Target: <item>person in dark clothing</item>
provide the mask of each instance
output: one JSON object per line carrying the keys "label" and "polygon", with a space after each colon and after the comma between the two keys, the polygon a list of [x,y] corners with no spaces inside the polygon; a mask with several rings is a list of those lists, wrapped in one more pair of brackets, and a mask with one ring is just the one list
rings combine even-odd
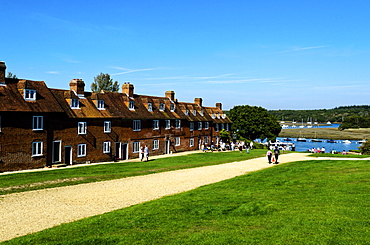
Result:
{"label": "person in dark clothing", "polygon": [[274,152],[275,160],[275,164],[278,164],[278,159],[280,152],[278,148],[279,147],[275,147]]}

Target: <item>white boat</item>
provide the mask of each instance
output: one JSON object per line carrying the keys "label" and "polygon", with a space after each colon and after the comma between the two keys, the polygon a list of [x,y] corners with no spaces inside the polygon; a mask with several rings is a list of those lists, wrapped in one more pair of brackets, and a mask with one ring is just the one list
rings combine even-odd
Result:
{"label": "white boat", "polygon": [[343,140],[342,143],[347,144],[353,143],[351,141],[347,140]]}
{"label": "white boat", "polygon": [[364,143],[368,140],[365,139],[363,140],[361,140],[356,143],[360,144]]}
{"label": "white boat", "polygon": [[325,124],[330,125],[331,125],[331,122],[329,121]]}

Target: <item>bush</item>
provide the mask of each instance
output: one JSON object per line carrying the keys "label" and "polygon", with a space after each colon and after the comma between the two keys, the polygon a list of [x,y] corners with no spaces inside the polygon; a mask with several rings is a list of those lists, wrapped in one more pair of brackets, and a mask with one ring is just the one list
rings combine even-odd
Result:
{"label": "bush", "polygon": [[364,155],[370,155],[370,142],[369,140],[365,140],[367,141],[363,143],[359,148],[360,152]]}

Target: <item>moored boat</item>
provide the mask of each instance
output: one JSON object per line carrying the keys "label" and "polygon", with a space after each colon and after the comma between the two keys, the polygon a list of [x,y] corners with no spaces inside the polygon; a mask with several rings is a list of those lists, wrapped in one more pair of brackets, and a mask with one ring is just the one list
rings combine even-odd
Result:
{"label": "moored boat", "polygon": [[326,141],[328,142],[326,143],[337,143],[337,141],[330,139]]}
{"label": "moored boat", "polygon": [[297,141],[301,142],[305,142],[308,141],[304,138],[298,138]]}

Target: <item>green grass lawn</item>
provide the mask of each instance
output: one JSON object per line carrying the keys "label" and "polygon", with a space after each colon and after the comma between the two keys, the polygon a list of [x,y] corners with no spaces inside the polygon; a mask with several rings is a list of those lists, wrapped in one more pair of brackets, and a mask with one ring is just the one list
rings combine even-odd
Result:
{"label": "green grass lawn", "polygon": [[31,190],[85,183],[135,176],[174,170],[181,169],[220,164],[229,162],[238,161],[264,156],[266,150],[254,149],[247,155],[244,151],[242,154],[238,151],[231,152],[199,153],[182,156],[155,159],[147,162],[126,162],[95,165],[89,165],[82,167],[59,169],[54,170],[12,174],[4,175],[0,175],[0,195]]}
{"label": "green grass lawn", "polygon": [[248,174],[180,194],[163,198],[124,209],[66,224],[27,236],[14,239],[3,244],[148,244],[314,244],[370,244],[370,165],[368,161],[323,161],[313,160],[302,162],[288,163]]}
{"label": "green grass lawn", "polygon": [[370,155],[362,155],[350,154],[344,155],[340,153],[336,154],[326,153],[314,153],[309,155],[311,157],[329,157],[346,158],[369,158],[370,156]]}

